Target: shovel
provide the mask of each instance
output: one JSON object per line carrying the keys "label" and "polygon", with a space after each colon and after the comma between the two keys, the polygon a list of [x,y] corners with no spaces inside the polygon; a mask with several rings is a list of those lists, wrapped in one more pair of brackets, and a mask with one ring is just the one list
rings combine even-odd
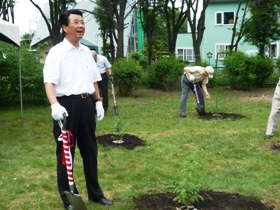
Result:
{"label": "shovel", "polygon": [[193,84],[194,86],[194,90],[196,98],[197,104],[196,108],[195,106],[197,112],[198,112],[199,115],[205,115],[206,114],[205,111],[204,107],[200,105],[200,103],[198,95],[195,80]]}
{"label": "shovel", "polygon": [[112,89],[113,103],[114,101],[113,115],[116,116],[118,111],[118,107],[116,103],[116,99],[115,94],[113,82],[111,82]]}
{"label": "shovel", "polygon": [[66,130],[67,119],[65,114],[64,113],[63,125],[61,121],[58,121],[59,125],[60,125],[62,133],[63,153],[65,159],[65,163],[67,171],[68,180],[69,186],[70,191],[65,191],[65,193],[69,201],[73,206],[75,210],[87,210],[87,209],[80,195],[74,193],[74,186],[73,169],[71,151],[70,153],[71,141],[72,134],[70,131]]}

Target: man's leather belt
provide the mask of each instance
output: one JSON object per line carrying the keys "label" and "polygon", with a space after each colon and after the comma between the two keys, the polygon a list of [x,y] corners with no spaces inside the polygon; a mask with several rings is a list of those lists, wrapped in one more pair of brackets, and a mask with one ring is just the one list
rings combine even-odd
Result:
{"label": "man's leather belt", "polygon": [[73,95],[58,97],[61,98],[76,99],[82,98],[83,99],[87,98],[91,96],[91,94],[87,93],[81,93],[83,94]]}

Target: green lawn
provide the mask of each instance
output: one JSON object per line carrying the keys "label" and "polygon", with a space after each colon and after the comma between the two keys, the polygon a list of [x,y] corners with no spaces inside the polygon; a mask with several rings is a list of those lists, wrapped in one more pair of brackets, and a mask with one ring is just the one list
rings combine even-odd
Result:
{"label": "green lawn", "polygon": [[[216,119],[209,121],[199,119],[194,108],[196,104],[194,96],[189,95],[187,118],[179,118],[178,113],[180,98],[180,92],[174,92],[170,93],[144,89],[137,90],[133,97],[125,98],[117,97],[118,109],[124,123],[124,132],[137,136],[146,142],[146,146],[128,150],[121,148],[99,147],[99,180],[106,196],[115,201],[113,206],[103,206],[86,202],[87,208],[91,209],[134,210],[133,197],[138,197],[151,192],[162,192],[166,191],[163,181],[173,179],[177,181],[187,156],[193,154],[196,149],[200,151],[196,161],[200,164],[198,178],[205,189],[252,195],[267,205],[274,205],[276,209],[280,209],[280,177],[279,153],[270,149],[270,142],[280,140],[280,132],[270,141],[264,140],[266,126],[270,110],[274,87],[252,91],[231,91],[226,88],[208,88],[212,99],[206,101],[206,111],[241,114],[246,118],[236,120],[228,119],[222,120]],[[1,168],[0,177],[0,209],[63,209],[56,187],[56,171],[55,144],[52,134],[52,124],[51,111],[48,104],[40,105],[24,103],[24,120],[20,121],[20,105],[6,108],[0,108],[0,164]],[[103,121],[97,123],[96,136],[113,133],[113,126],[116,119],[113,115],[113,106],[111,98],[109,110]],[[77,149],[75,164],[75,181],[82,197],[85,202],[87,198],[81,160]]]}

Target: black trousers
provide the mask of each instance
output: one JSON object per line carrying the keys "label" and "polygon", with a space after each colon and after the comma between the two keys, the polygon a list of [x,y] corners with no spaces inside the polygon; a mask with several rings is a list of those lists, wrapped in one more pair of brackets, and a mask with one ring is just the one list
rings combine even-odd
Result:
{"label": "black trousers", "polygon": [[102,98],[103,106],[105,113],[107,112],[108,108],[108,102],[109,104],[108,97],[108,77],[107,73],[103,73],[102,75],[101,73],[102,80],[100,81],[98,81],[98,85],[100,92],[100,94]]}
{"label": "black trousers", "polygon": [[[95,134],[96,124],[94,112],[95,108],[93,105],[93,101],[90,97],[86,98],[82,98],[77,96],[71,96],[67,97],[58,97],[58,102],[64,107],[65,107],[68,113],[66,129],[70,131],[73,135],[75,142],[74,146],[70,148],[73,160],[73,167],[74,165],[75,149],[77,144],[79,149],[81,156],[83,160],[84,172],[86,183],[88,195],[88,199],[95,201],[97,201],[104,197],[104,195],[98,182],[98,165],[97,158],[98,154],[97,145]],[[64,192],[69,190],[68,178],[66,170],[66,166],[62,164],[62,141],[58,141],[58,137],[59,137],[61,133],[61,129],[58,124],[57,121],[53,121],[53,133],[56,141],[57,149],[56,147],[57,165],[57,180],[58,190],[64,205],[66,206],[71,205]],[[75,193],[78,193],[76,186],[74,186],[75,190]],[[82,170],[79,167],[78,170]]]}

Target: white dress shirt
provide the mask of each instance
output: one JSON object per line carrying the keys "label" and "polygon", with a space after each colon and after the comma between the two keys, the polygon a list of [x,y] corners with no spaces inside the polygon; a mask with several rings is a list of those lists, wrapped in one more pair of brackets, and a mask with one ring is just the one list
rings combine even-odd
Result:
{"label": "white dress shirt", "polygon": [[101,80],[102,79],[93,58],[89,48],[85,46],[80,43],[78,48],[74,47],[66,38],[62,42],[52,47],[47,56],[44,67],[43,71],[44,77],[44,83],[52,83],[55,85],[56,95],[58,97],[63,96],[76,95],[84,93],[88,93],[91,94],[95,91],[93,83]]}
{"label": "white dress shirt", "polygon": [[108,60],[105,56],[97,54],[99,55],[97,55],[96,64],[99,70],[100,74],[106,73],[107,69],[112,67],[111,66],[111,65]]}

